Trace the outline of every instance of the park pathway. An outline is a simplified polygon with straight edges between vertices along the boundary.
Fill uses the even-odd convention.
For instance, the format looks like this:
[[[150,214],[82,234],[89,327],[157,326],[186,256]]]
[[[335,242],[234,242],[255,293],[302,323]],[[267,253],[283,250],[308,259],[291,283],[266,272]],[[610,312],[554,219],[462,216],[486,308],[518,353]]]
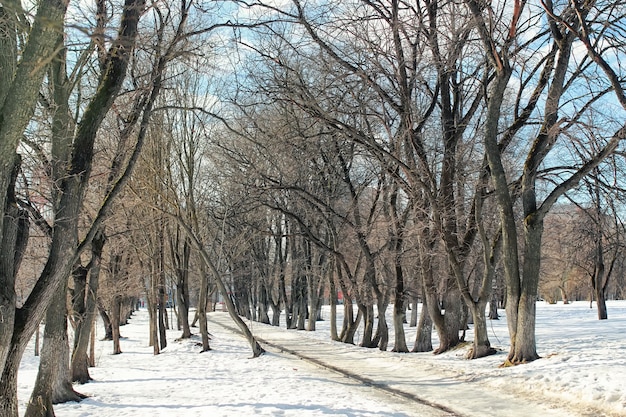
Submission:
[[[248,322],[254,335],[268,351],[291,354],[324,368],[383,391],[391,396],[400,397],[415,404],[416,408],[416,416],[501,417],[564,417],[589,416],[570,409],[562,409],[552,404],[543,404],[526,397],[518,397],[479,385],[479,381],[469,381],[426,364],[422,364],[409,354],[392,354],[331,341],[325,341],[309,337],[302,331],[288,330],[255,322]],[[209,322],[234,332],[240,333],[235,324],[226,312],[209,313]]]

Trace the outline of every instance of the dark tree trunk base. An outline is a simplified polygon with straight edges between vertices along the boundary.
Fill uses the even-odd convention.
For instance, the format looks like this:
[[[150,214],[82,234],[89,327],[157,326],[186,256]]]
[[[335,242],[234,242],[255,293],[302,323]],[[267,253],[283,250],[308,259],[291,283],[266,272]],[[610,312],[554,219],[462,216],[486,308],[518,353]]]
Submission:
[[[39,417],[55,417],[53,406],[49,399],[45,401],[42,397],[38,397],[30,401],[25,416],[30,417],[38,416]]]
[[[435,349],[432,353],[436,355],[444,353],[459,345],[459,341],[454,342],[450,341],[442,341],[437,349]]]
[[[465,359],[477,359],[493,355],[497,353],[496,349],[489,346],[480,345],[482,346],[473,346],[468,352]]]
[[[86,376],[84,376],[76,377],[72,382],[82,385],[86,384],[94,380],[88,375]]]
[[[60,404],[70,402],[79,402],[89,397],[84,394],[77,392],[70,387],[65,389],[63,393],[55,393],[55,394],[52,400],[52,404]]]
[[[538,355],[536,354],[534,355],[529,357],[523,358],[515,357],[511,358],[507,358],[507,359],[504,363],[499,366],[502,367],[508,367],[526,364],[542,358]]]

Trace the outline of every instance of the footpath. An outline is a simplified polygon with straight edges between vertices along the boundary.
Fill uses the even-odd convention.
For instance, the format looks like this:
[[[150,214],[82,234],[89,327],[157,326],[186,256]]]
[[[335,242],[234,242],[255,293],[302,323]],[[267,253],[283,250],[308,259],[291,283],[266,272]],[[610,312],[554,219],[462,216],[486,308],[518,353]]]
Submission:
[[[441,416],[478,417],[492,416],[505,417],[560,417],[591,416],[571,409],[562,409],[553,404],[542,404],[531,398],[515,396],[495,390],[491,387],[482,387],[479,382],[463,380],[450,373],[419,362],[415,356],[410,354],[382,355],[378,351],[361,348],[329,340],[325,341],[308,337],[302,331],[288,330],[255,322],[247,322],[253,333],[266,350],[291,354],[331,371],[336,372],[367,385],[412,402],[419,406],[433,409],[426,415]],[[241,333],[228,314],[219,312],[209,314],[209,322],[237,333]]]

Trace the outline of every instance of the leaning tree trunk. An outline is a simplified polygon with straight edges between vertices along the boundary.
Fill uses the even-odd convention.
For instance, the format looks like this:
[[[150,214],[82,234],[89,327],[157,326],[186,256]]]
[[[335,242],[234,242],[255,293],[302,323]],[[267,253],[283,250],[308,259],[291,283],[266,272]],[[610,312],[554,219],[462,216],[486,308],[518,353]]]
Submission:
[[[7,193],[7,204],[4,210],[4,228],[0,243],[0,311],[2,315],[0,322],[0,364],[2,364],[8,355],[15,316],[16,295],[15,290],[15,277],[28,242],[29,234],[29,215],[18,208],[15,196],[15,182],[20,171],[21,161],[20,155],[14,154],[14,165],[11,179]]]
[[[200,241],[187,224],[180,223],[187,233],[196,249],[199,251],[203,264],[210,269],[214,276],[219,292],[221,293],[230,316],[235,322],[242,332],[252,348],[253,357],[257,357],[263,354],[265,351],[258,342],[246,324],[237,313],[235,306],[230,296],[227,288],[220,276],[217,268],[211,259]]]
[[[112,325],[110,317],[106,310],[102,304],[102,300],[98,298],[96,301],[98,312],[103,323],[105,334],[101,340],[108,341],[113,340]]]
[[[46,313],[46,321],[40,360],[39,370],[33,391],[31,395],[25,417],[45,417],[54,415],[53,404],[71,401],[80,401],[84,396],[74,391],[71,383],[69,369],[69,348],[67,330],[67,312],[66,299],[67,285],[60,285]]]
[[[5,220],[11,223],[11,215],[5,218],[6,209],[13,204],[10,193],[15,171],[15,157],[18,146],[33,115],[43,80],[49,67],[41,61],[50,59],[56,55],[59,32],[63,32],[63,23],[67,5],[66,1],[53,0],[37,2],[38,8],[29,27],[28,39],[20,52],[18,65],[18,36],[20,23],[17,10],[12,7],[1,7],[0,12],[0,118],[0,171],[0,231],[3,245],[0,252],[0,309],[2,316],[0,323],[0,372],[4,372],[6,363],[13,348],[15,317],[16,313],[15,278],[17,270],[14,266],[15,244],[15,224],[6,224]],[[10,406],[0,412],[2,416],[12,416],[14,410]],[[5,395],[13,395],[6,391],[0,391]],[[14,370],[8,368],[7,373],[12,374]],[[12,368],[16,363],[8,363]]]

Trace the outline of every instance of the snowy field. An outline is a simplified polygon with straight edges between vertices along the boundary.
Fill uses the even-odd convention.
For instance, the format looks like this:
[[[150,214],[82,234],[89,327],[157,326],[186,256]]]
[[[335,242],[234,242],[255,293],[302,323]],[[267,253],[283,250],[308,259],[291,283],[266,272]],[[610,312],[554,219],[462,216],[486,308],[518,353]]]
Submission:
[[[198,354],[197,340],[177,342],[180,331],[168,331],[168,348],[155,357],[148,343],[147,311],[136,312],[129,325],[122,327],[122,354],[113,356],[111,342],[97,342],[97,367],[90,371],[96,381],[76,388],[91,397],[83,402],[55,406],[56,415],[60,417],[193,416],[416,416],[415,407],[400,399],[387,396],[367,387],[283,354],[270,353],[251,360],[250,348],[242,338],[212,325],[211,352]],[[537,330],[538,352],[543,358],[532,363],[510,368],[499,368],[508,350],[508,337],[503,310],[501,320],[488,322],[491,344],[502,351],[498,355],[473,361],[463,359],[468,346],[437,356],[427,353],[399,354],[369,350],[373,358],[394,360],[404,355],[462,380],[478,382],[494,391],[500,390],[540,402],[548,402],[580,410],[580,415],[597,416],[626,416],[626,301],[608,302],[609,321],[598,321],[595,308],[590,309],[588,302],[551,305],[541,302],[537,305]],[[22,416],[36,376],[38,361],[29,347],[20,369],[18,392]],[[299,332],[302,337],[322,339],[318,343],[328,343],[329,321],[317,322],[318,332]],[[408,347],[413,345],[415,329],[406,327]],[[252,323],[253,330],[262,324]]]

